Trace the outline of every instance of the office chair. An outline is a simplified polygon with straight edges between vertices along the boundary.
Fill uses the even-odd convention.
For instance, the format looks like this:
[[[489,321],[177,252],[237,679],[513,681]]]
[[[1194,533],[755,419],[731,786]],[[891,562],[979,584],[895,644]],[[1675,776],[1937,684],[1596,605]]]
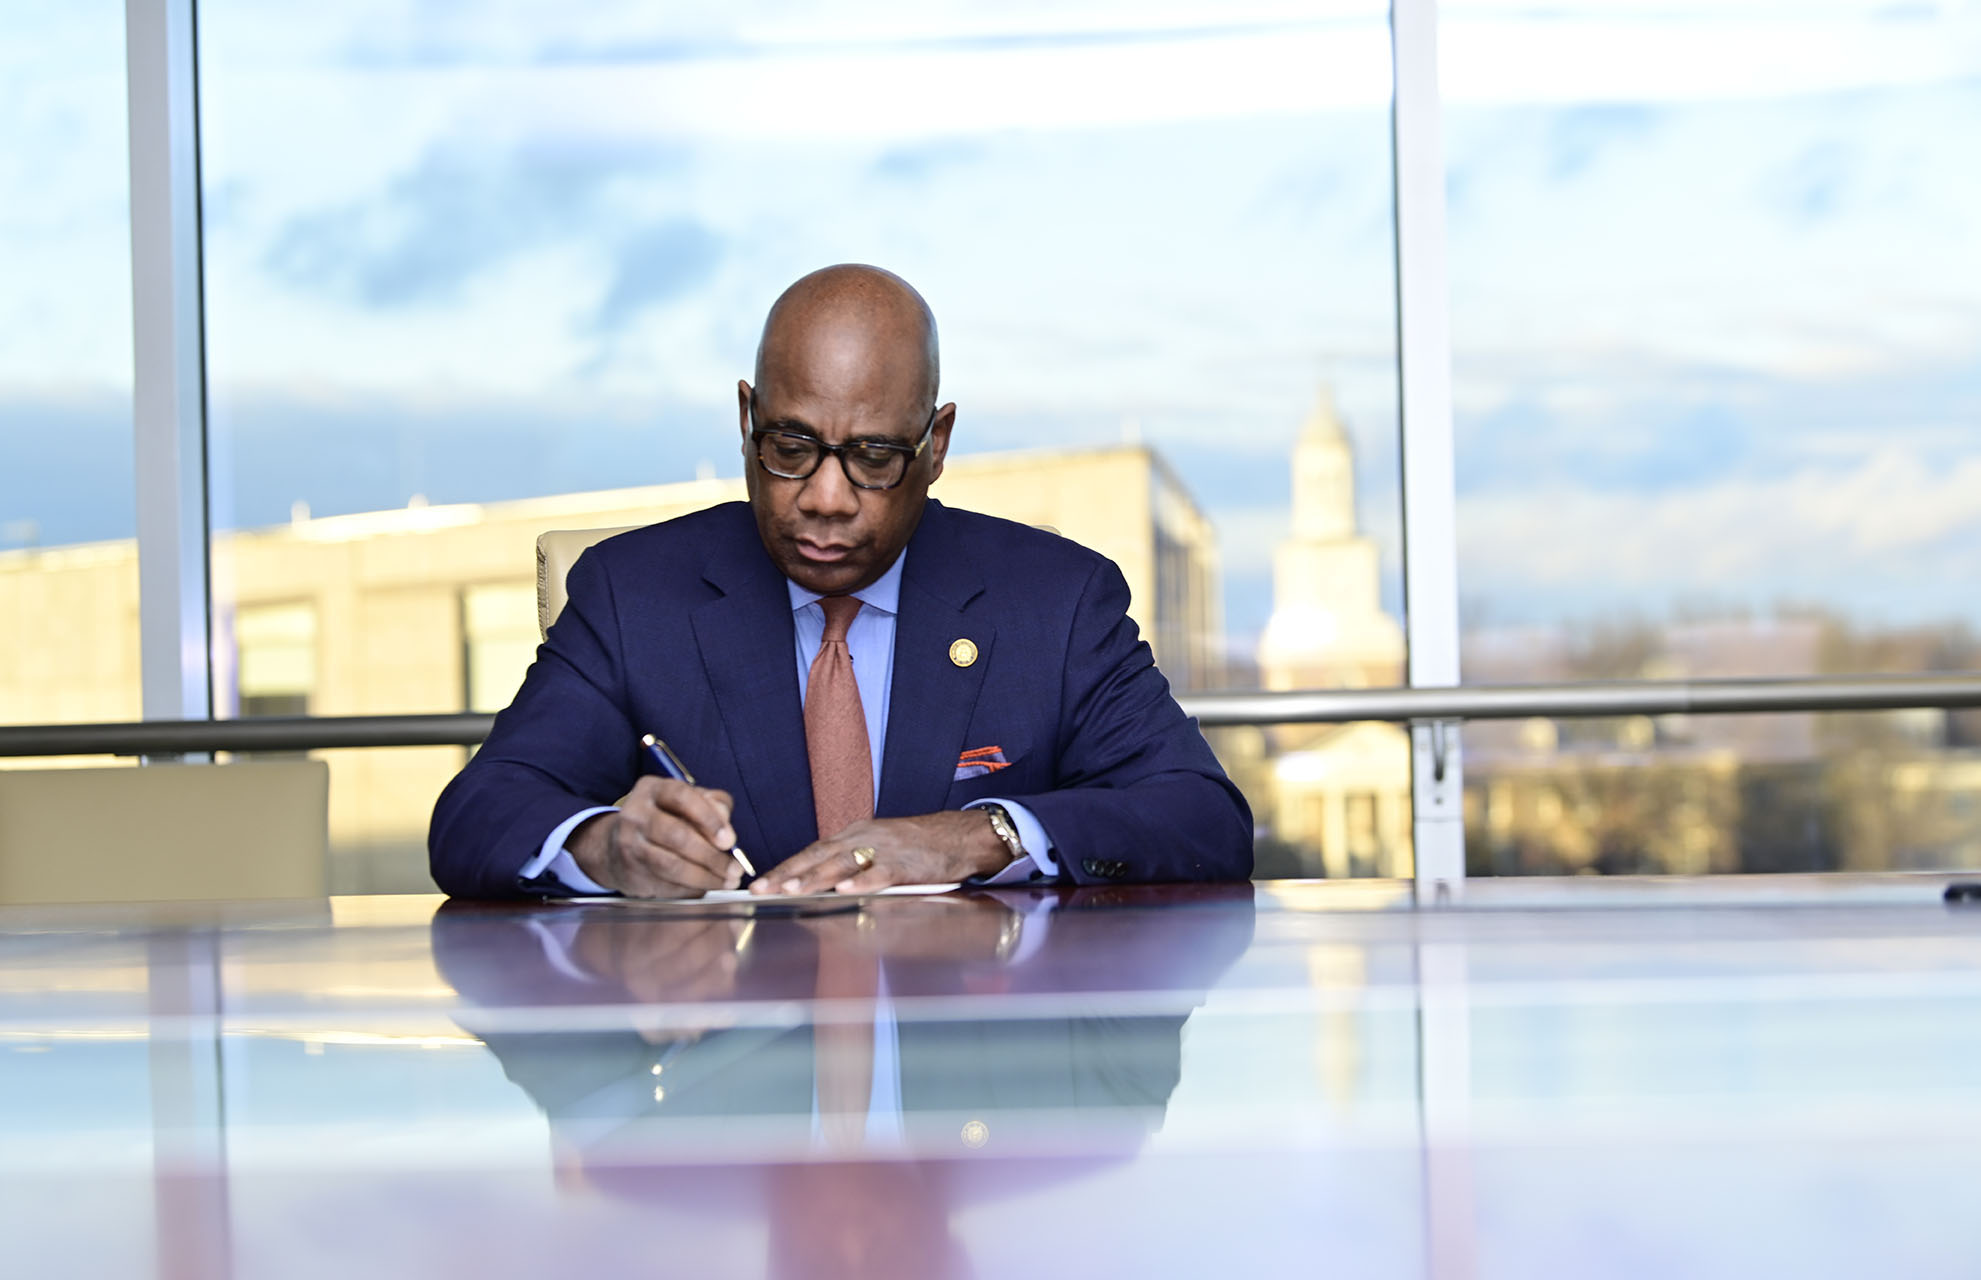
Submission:
[[[584,550],[600,541],[642,526],[623,526],[610,528],[551,531],[540,534],[536,540],[537,609],[540,637],[546,636],[549,627],[561,613],[567,599],[565,584],[568,573]]]

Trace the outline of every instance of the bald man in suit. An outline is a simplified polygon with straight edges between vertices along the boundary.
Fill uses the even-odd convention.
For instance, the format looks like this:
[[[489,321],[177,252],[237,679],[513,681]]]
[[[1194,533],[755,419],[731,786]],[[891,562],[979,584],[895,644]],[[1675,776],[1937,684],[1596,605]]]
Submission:
[[[1169,690],[1128,613],[1129,588],[1111,561],[1058,535],[945,506],[929,497],[953,437],[957,406],[941,403],[935,318],[907,282],[873,267],[840,266],[801,278],[770,309],[751,382],[736,387],[749,498],[618,536],[589,549],[568,576],[568,604],[484,746],[438,800],[429,837],[433,878],[449,894],[488,897],[609,893],[682,898],[742,883],[739,845],[767,872],[749,886],[756,893],[868,892],[898,883],[1046,880],[1080,883],[1244,879],[1251,873],[1251,812]],[[640,739],[651,732],[671,743],[700,785],[654,775]]]

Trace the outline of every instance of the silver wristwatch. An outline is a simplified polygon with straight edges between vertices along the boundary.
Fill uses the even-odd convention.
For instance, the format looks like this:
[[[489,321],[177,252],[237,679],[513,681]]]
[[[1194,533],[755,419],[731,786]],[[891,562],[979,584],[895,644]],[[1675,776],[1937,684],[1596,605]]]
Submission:
[[[979,806],[987,816],[993,831],[1004,844],[1014,862],[1028,856],[1015,826],[1008,812],[1003,806],[993,803]]]

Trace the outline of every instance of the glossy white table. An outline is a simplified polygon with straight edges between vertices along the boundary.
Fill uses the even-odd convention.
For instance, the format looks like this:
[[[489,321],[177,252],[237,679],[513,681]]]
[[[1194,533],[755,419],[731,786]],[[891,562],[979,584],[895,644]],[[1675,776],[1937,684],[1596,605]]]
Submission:
[[[1396,884],[1323,884],[1006,893],[806,915],[441,905],[437,899],[342,899],[301,905],[0,911],[0,1214],[11,1274],[30,1276],[1020,1276],[1981,1276],[1974,1203],[1981,1181],[1981,909],[1944,906],[1939,877],[1474,882],[1464,909],[1417,913]],[[860,1115],[833,1111],[850,1063],[870,1085]]]

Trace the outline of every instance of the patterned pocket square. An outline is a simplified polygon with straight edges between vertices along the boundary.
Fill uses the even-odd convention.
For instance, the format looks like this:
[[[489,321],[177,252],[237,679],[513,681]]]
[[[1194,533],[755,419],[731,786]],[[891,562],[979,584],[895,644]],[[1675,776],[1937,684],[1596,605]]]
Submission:
[[[1007,760],[1001,746],[990,746],[966,751],[959,756],[953,780],[957,781],[983,776],[1008,767],[1011,762]]]

